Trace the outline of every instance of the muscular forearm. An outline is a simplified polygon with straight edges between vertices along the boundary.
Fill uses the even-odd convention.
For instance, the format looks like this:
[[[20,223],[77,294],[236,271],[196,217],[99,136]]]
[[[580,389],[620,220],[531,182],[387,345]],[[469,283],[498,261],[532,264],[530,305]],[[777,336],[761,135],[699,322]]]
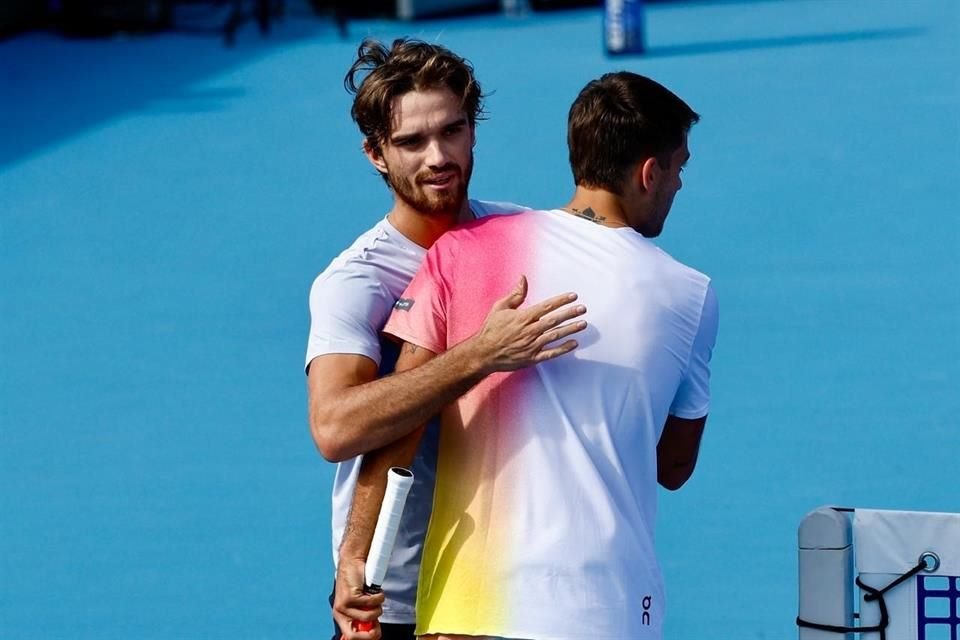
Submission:
[[[430,351],[406,344],[397,363],[397,374],[377,380],[374,361],[358,356],[353,358],[367,364],[345,373],[337,368],[338,361],[327,360],[322,368],[311,364],[310,421],[312,434],[320,451],[329,461],[341,461],[386,445],[408,434],[476,384],[489,373],[519,369],[563,355],[576,347],[576,341],[564,339],[586,328],[583,321],[569,322],[586,312],[584,306],[572,304],[577,297],[573,294],[560,294],[524,309],[517,309],[526,296],[526,280],[522,279],[513,293],[495,303],[478,333],[437,357]]]
[[[364,632],[376,629],[376,621],[382,613],[383,593],[369,593],[365,586],[365,575],[366,561],[376,525],[387,482],[387,470],[393,466],[410,466],[423,432],[421,427],[388,447],[364,454],[350,512],[339,550],[333,616],[344,638],[371,637]],[[367,627],[360,629],[358,622],[368,623]]]
[[[426,422],[443,407],[462,395],[489,373],[489,366],[478,353],[472,342],[468,340],[417,367],[382,378],[327,394],[312,396],[310,411],[312,433],[321,453],[330,461],[341,461],[387,445],[398,440]],[[404,349],[417,349],[406,344]]]
[[[386,447],[368,453],[364,455],[348,519],[341,543],[340,558],[365,559],[367,555],[386,487],[388,470],[395,466],[409,467],[411,465],[424,430],[422,426]]]

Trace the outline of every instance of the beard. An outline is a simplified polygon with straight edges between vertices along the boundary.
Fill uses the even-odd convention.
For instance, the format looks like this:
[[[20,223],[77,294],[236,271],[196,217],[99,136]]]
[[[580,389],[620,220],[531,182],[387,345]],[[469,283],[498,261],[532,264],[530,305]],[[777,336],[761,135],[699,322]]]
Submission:
[[[421,171],[411,178],[390,172],[388,166],[387,181],[397,197],[409,206],[422,214],[433,216],[458,215],[467,195],[467,189],[472,172],[473,158],[471,153],[466,168],[451,163],[435,171]],[[435,191],[423,186],[438,173],[443,173],[451,170],[456,174],[453,180],[457,181],[454,188],[441,191]]]

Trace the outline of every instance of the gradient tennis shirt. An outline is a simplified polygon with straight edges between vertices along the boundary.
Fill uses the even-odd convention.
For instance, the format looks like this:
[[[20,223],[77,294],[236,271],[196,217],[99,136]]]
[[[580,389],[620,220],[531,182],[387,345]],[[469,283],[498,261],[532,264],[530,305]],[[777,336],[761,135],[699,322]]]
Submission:
[[[423,553],[417,604],[417,632],[564,640],[607,638],[660,639],[665,596],[654,546],[656,502],[656,446],[668,413],[687,419],[707,415],[709,400],[709,362],[717,331],[717,304],[708,277],[678,262],[632,229],[607,228],[555,209],[489,218],[452,230],[437,241],[389,319],[385,332],[439,354],[479,330],[493,302],[512,290],[522,273],[529,277],[529,302],[567,291],[576,291],[587,308],[588,329],[576,336],[581,346],[573,353],[529,369],[491,375],[443,412],[434,504]]]
[[[315,357],[331,354],[351,354],[365,356],[379,365],[380,376],[393,372],[397,354],[396,346],[391,340],[382,341],[380,332],[392,308],[422,263],[426,250],[402,235],[386,217],[360,236],[316,278],[311,288],[309,300],[311,319],[305,362],[306,370]],[[432,498],[438,437],[432,426],[425,435],[412,466],[416,480],[408,498],[383,588],[388,597],[383,606],[382,623],[411,624],[415,621],[414,610],[420,555]],[[332,551],[334,563],[338,562],[340,546],[363,457],[358,456],[337,464],[331,499]],[[510,203],[475,200],[470,199],[469,207],[474,217],[517,212],[528,208]]]

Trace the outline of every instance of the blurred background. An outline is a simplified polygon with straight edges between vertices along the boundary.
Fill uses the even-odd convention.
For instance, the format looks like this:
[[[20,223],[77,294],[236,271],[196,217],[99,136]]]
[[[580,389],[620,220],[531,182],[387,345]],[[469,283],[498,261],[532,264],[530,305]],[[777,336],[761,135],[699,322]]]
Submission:
[[[267,32],[275,22],[291,12],[305,16],[332,17],[343,30],[348,19],[380,18],[406,20],[470,15],[478,13],[502,12],[511,15],[521,15],[529,11],[544,11],[603,5],[602,0],[366,0],[359,2],[344,0],[7,0],[0,8],[0,34],[9,35],[40,28],[55,28],[66,34],[96,36],[124,32],[154,32],[174,30],[191,30],[219,26],[228,38],[232,38],[240,26],[248,21],[254,21],[262,32]]]
[[[446,45],[472,61],[485,90],[490,118],[479,125],[472,196],[548,207],[562,205],[573,191],[565,144],[566,110],[585,82],[607,71],[626,69],[649,75],[673,89],[703,116],[692,132],[685,181],[659,245],[712,277],[721,303],[721,330],[714,358],[713,403],[697,474],[680,492],[661,494],[658,544],[667,583],[667,639],[780,639],[796,637],[796,527],[805,513],[821,505],[957,512],[960,393],[960,194],[960,4],[953,0],[663,0],[643,6],[643,53],[608,55],[601,3],[557,2],[179,2],[159,0],[8,0],[0,6],[0,578],[0,638],[327,638],[331,574],[328,518],[332,467],[317,455],[307,430],[304,367],[310,282],[336,254],[386,213],[391,197],[363,156],[342,80],[362,38],[413,36]]]

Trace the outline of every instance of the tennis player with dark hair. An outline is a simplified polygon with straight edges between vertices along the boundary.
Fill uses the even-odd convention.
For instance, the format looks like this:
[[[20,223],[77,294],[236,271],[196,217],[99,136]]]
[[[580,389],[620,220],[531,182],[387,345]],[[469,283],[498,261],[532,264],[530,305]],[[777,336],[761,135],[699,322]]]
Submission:
[[[424,548],[417,603],[417,633],[430,640],[461,638],[548,640],[618,639],[661,640],[665,595],[654,544],[657,483],[674,491],[693,473],[709,406],[709,366],[718,326],[718,305],[709,277],[671,258],[650,240],[661,233],[689,157],[687,136],[699,117],[684,101],[655,81],[627,71],[605,75],[585,86],[569,110],[568,150],[577,188],[565,208],[486,218],[452,230],[434,244],[403,297],[411,304],[395,308],[384,331],[404,341],[396,370],[426,366],[481,326],[483,308],[522,273],[529,274],[530,294],[547,295],[573,286],[590,312],[590,324],[572,355],[527,369],[492,374],[442,411],[436,494]],[[340,559],[351,567],[360,566],[376,521],[386,468],[411,459],[420,430],[393,445],[365,456]]]
[[[574,303],[574,294],[560,294],[520,309],[527,296],[526,280],[519,274],[483,312],[476,331],[422,368],[391,376],[399,347],[379,334],[392,308],[412,304],[399,299],[432,243],[455,224],[496,213],[511,213],[524,209],[516,205],[467,199],[467,191],[472,169],[476,122],[482,115],[482,92],[469,63],[442,46],[411,40],[396,40],[390,48],[374,41],[364,41],[344,83],[355,95],[352,113],[363,135],[363,151],[393,191],[394,203],[387,216],[358,238],[317,277],[310,292],[311,325],[306,356],[311,433],[323,457],[338,463],[332,498],[332,527],[335,560],[363,453],[388,444],[418,428],[443,407],[491,373],[521,368],[568,353],[577,345],[569,336],[583,329],[583,306]],[[412,638],[416,584],[421,547],[432,499],[437,433],[430,432],[412,466],[416,479],[408,503],[383,595],[362,595],[362,571],[357,582],[339,566],[336,590],[358,598],[363,610],[333,611],[338,628],[350,628],[351,621],[382,616],[384,638]]]

